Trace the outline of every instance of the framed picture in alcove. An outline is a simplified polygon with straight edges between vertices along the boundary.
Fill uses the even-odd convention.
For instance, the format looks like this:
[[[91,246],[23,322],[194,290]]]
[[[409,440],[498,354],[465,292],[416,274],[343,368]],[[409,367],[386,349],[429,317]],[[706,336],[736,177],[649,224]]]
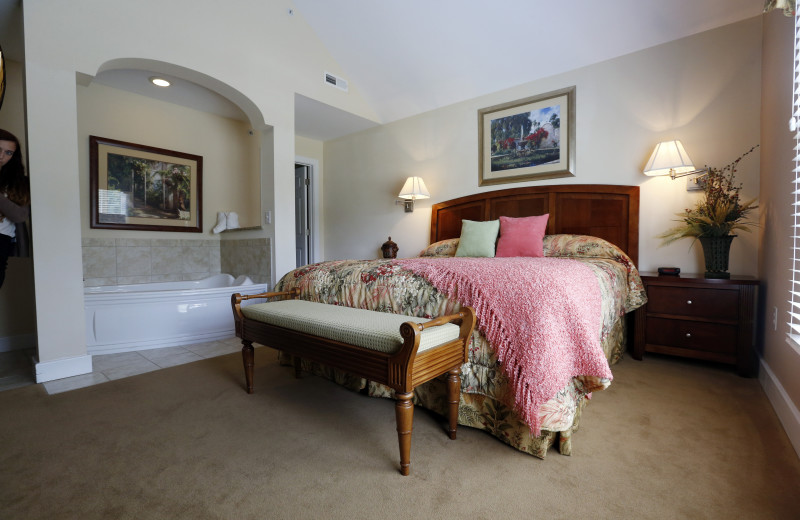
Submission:
[[[202,232],[202,156],[94,136],[90,136],[90,186],[91,228],[183,232]]]

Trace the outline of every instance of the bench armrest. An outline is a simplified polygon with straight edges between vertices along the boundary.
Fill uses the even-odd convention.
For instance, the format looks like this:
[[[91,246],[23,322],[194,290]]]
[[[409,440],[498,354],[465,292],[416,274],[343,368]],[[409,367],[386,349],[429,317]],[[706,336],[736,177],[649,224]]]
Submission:
[[[252,299],[270,299],[274,298],[287,299],[294,299],[298,298],[300,294],[300,289],[294,288],[288,291],[260,293],[252,295],[243,295],[239,293],[233,293],[231,296],[231,303],[235,321],[237,324],[237,331],[238,329],[238,324],[244,319],[241,310],[241,302]]]
[[[455,314],[435,318],[429,321],[418,324],[419,330],[421,331],[425,329],[461,320],[468,319],[471,315],[474,320],[474,311],[469,307],[465,307],[463,310]]]
[[[463,307],[459,313],[446,316],[438,317],[424,323],[404,322],[400,328],[400,333],[408,346],[409,342],[413,346],[412,355],[416,353],[416,350],[419,344],[419,336],[423,330],[442,325],[455,322],[460,322],[460,328],[459,337],[464,343],[464,362],[466,362],[467,350],[469,344],[476,320],[474,311],[472,307]],[[405,348],[400,351],[407,350]]]
[[[464,307],[461,311],[455,314],[436,318],[418,325],[420,332],[426,328],[434,327],[448,323],[460,321],[460,325],[461,329],[460,333],[460,337],[468,341],[474,327],[475,319],[475,313],[472,307]]]

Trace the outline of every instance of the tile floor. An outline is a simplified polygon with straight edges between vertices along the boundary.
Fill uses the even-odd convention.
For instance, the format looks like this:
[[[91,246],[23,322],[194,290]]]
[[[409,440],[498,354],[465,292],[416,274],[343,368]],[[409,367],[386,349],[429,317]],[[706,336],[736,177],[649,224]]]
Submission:
[[[92,356],[93,372],[86,374],[42,383],[48,394],[54,394],[173,366],[241,351],[241,339],[234,337],[227,339],[197,344]],[[33,361],[35,350],[27,349],[0,353],[0,391],[35,384]]]

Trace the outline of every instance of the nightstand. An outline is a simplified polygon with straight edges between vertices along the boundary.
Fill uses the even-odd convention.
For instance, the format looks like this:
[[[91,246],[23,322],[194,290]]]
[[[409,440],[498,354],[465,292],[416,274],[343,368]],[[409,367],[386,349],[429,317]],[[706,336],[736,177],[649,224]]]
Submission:
[[[739,375],[749,377],[756,376],[755,334],[758,280],[753,277],[733,276],[729,279],[705,279],[702,274],[682,274],[678,276],[659,276],[654,273],[641,273],[649,302],[635,311],[633,357],[640,361],[645,351],[686,357],[735,365]]]

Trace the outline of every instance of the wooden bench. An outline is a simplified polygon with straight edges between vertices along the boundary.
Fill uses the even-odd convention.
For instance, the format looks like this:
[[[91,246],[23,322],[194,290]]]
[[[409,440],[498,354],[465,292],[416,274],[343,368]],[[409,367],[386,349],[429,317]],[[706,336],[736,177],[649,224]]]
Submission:
[[[253,374],[254,342],[280,350],[293,357],[296,377],[300,375],[300,359],[306,359],[383,384],[395,390],[396,403],[395,407],[400,456],[400,473],[407,476],[410,471],[410,448],[413,419],[412,391],[419,385],[447,373],[448,435],[455,440],[461,387],[460,366],[467,361],[468,345],[476,318],[473,309],[465,306],[459,313],[430,320],[299,300],[299,290],[286,291],[251,295],[232,294],[232,302],[236,334],[241,340],[247,392],[253,394]],[[242,306],[242,301],[266,297],[269,302]]]

